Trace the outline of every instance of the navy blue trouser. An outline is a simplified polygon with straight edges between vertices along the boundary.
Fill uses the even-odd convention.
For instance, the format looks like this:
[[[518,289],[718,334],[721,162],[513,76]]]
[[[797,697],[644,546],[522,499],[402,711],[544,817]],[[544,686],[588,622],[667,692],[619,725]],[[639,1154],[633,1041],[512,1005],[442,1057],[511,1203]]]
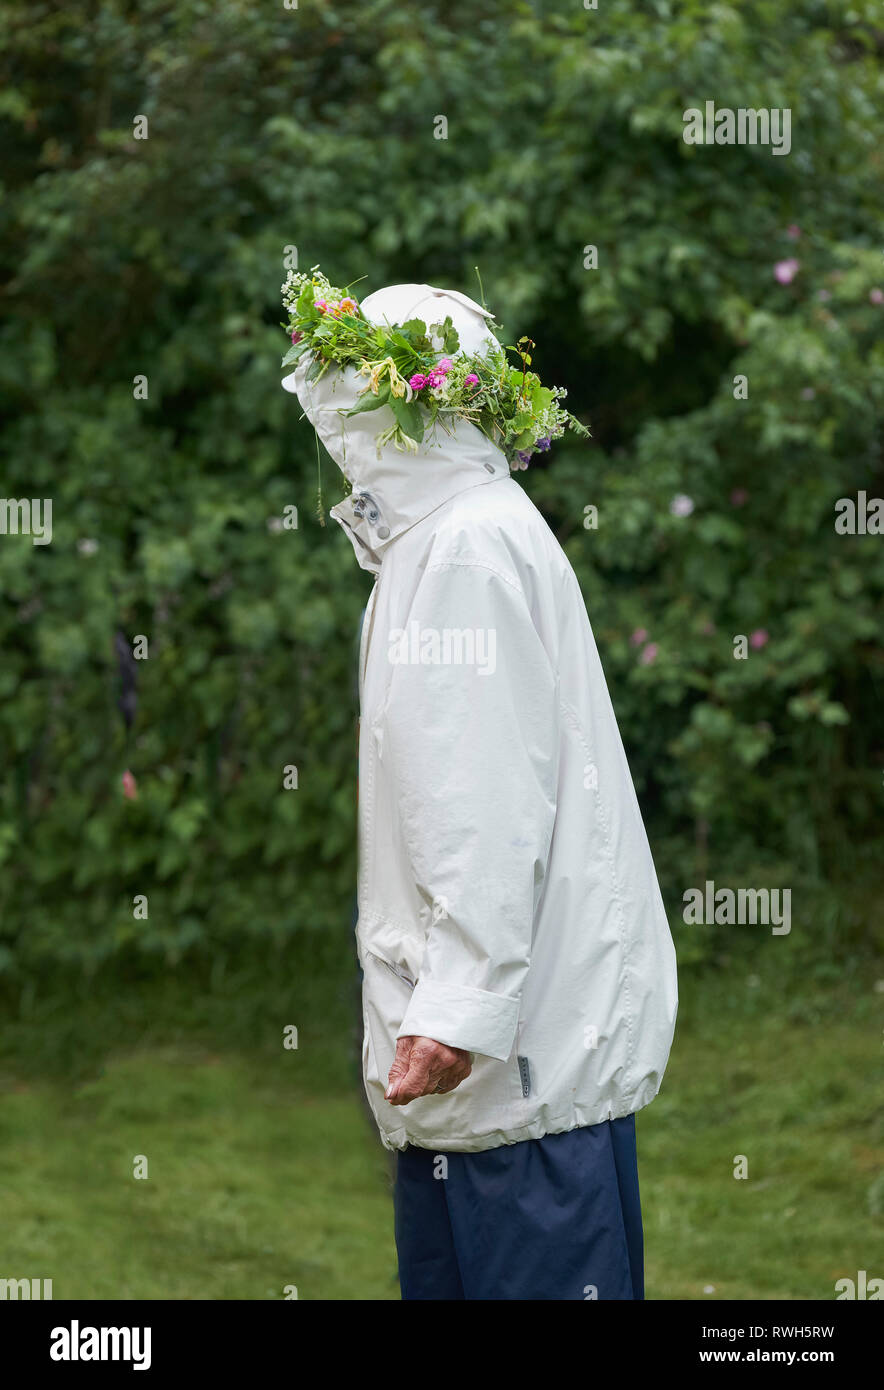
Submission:
[[[394,1195],[396,1239],[402,1297],[406,1300],[643,1300],[643,1241],[637,1168],[634,1115],[475,1153],[437,1152],[410,1146],[398,1154]]]

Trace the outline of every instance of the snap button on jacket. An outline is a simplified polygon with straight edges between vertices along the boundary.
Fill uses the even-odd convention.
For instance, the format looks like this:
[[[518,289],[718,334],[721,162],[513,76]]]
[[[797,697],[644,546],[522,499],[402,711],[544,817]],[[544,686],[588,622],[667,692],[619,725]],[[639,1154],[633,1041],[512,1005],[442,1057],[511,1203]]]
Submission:
[[[510,472],[501,451],[465,421],[425,439],[416,454],[376,448],[375,435],[393,422],[388,408],[344,418],[367,381],[348,368],[307,383],[304,363],[284,383],[299,399],[327,448],[352,484],[352,494],[330,511],[350,538],[359,564],[376,576],[363,624],[360,659],[358,951],[364,974],[364,1080],[370,1103],[386,1147],[478,1151],[627,1115],[650,1103],[660,1086],[673,1035],[677,998],[674,949],[635,792],[579,584],[555,536]],[[424,1035],[473,1053],[473,1073],[455,1091],[392,1107],[383,1098],[398,1036]],[[484,311],[466,297],[421,284],[380,290],[361,305],[370,320],[439,322],[449,313],[466,349],[474,352],[488,335]]]

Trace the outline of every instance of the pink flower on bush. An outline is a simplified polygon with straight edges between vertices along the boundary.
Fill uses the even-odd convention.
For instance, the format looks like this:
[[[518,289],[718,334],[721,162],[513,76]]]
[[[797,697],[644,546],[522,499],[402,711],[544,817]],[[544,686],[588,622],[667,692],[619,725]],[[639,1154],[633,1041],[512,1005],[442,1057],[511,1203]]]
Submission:
[[[763,629],[757,629],[750,636],[750,646],[754,649],[761,649],[766,645],[769,639],[769,635],[767,631]]]
[[[884,290],[878,287],[876,287],[869,291],[869,301],[873,304],[879,305],[884,303]]]
[[[801,237],[801,228],[795,223],[789,225],[786,230],[786,234],[789,239],[796,241]]]
[[[428,379],[426,376],[420,373],[415,373],[409,380],[409,386],[415,391],[423,389],[427,385]]]
[[[126,769],[122,776],[122,783],[124,795],[127,799],[137,799],[137,787],[135,778],[129,769]]]
[[[659,648],[658,644],[653,642],[646,645],[640,655],[640,664],[647,665],[653,664],[658,654]]]
[[[645,628],[638,628],[633,631],[630,639],[633,645],[640,645],[646,641],[649,634]]]
[[[786,285],[791,283],[800,268],[800,262],[794,258],[787,258],[776,263],[774,267],[774,274],[777,281],[781,284]]]

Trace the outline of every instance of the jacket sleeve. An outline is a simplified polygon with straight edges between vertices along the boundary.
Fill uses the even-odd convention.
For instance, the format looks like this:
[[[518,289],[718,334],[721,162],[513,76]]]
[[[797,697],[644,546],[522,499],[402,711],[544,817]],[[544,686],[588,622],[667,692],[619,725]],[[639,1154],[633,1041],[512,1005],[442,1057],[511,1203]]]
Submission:
[[[421,971],[397,1036],[424,1035],[442,1043],[501,1060],[510,1057],[516,1035],[522,986],[530,961],[534,912],[543,882],[555,815],[558,749],[557,683],[522,590],[514,579],[483,563],[460,560],[429,565],[418,586],[404,631],[384,634],[393,668],[384,722],[403,835],[415,882],[426,903],[429,928]]]

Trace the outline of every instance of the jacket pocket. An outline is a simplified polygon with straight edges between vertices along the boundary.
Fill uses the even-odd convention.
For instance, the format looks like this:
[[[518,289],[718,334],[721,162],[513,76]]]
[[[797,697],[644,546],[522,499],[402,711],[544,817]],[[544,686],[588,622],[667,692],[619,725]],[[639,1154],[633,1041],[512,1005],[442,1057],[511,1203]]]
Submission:
[[[372,951],[366,952],[375,961],[383,966],[411,989],[415,988],[416,983],[403,968],[378,955]]]
[[[372,968],[377,964],[398,975],[401,980],[413,988],[419,976],[425,949],[425,935],[418,924],[402,915],[396,916],[384,911],[370,910],[361,905],[356,932],[358,949],[363,965]]]

